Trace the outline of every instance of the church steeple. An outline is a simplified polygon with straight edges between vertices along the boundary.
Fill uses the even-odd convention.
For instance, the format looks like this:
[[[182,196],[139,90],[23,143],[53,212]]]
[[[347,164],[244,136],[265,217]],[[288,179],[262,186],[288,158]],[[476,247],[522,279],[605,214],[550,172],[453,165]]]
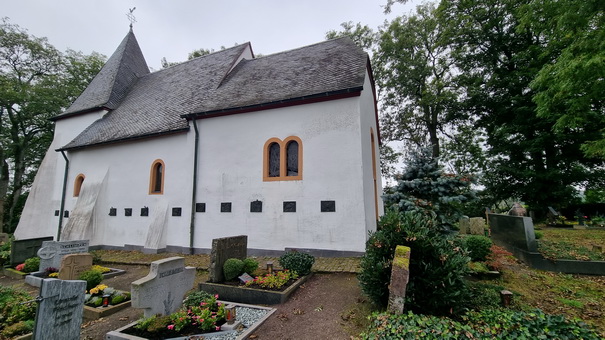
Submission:
[[[60,118],[98,109],[113,109],[117,107],[140,77],[150,73],[150,72],[135,36],[131,28],[116,50],[103,67],[83,92],[67,110],[56,118]]]

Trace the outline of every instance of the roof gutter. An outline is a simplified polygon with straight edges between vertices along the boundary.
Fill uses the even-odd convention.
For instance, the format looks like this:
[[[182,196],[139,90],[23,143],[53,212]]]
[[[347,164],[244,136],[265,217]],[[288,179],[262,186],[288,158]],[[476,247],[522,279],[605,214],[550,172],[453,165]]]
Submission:
[[[199,131],[197,127],[197,122],[193,121],[194,130],[195,134],[194,151],[193,160],[194,160],[193,169],[192,192],[191,219],[190,217],[190,238],[189,242],[190,254],[194,255],[194,239],[195,225],[196,203],[197,199],[196,195],[197,189],[198,165],[199,139]]]
[[[181,115],[182,118],[191,119],[199,119],[216,117],[242,113],[286,107],[320,102],[353,97],[360,96],[363,86],[341,90],[326,92],[312,95],[299,97],[276,101],[253,105],[201,112]]]
[[[66,163],[65,164],[63,183],[61,200],[59,218],[59,222],[57,236],[56,240],[60,242],[60,236],[61,234],[64,215],[65,201],[67,181],[69,168],[69,160],[66,155],[64,151],[60,151]]]
[[[47,120],[53,121],[57,121],[62,119],[80,115],[100,110],[109,110],[111,109],[106,106],[98,106],[94,107],[78,111],[76,111],[68,113],[63,113],[53,117],[52,117]]]

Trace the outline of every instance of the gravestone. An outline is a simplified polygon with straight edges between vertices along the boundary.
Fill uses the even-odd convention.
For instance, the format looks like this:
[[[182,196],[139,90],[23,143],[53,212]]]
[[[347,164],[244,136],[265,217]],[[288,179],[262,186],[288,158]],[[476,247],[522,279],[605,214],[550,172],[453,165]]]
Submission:
[[[70,254],[63,256],[59,272],[58,278],[62,280],[77,280],[82,272],[86,271],[91,269],[93,261],[93,256],[88,253],[83,253],[81,254]]]
[[[558,217],[559,219],[560,215],[555,209],[550,206],[548,207],[547,218],[550,224],[556,224],[558,221]]]
[[[69,254],[86,253],[88,252],[89,244],[89,240],[78,240],[74,241],[44,241],[41,248],[37,251],[37,255],[40,259],[39,271],[44,271],[45,269],[50,267],[59,269],[60,267],[64,256]]]
[[[37,256],[37,251],[41,248],[44,241],[49,241],[53,240],[53,236],[37,238],[30,239],[18,240],[12,240],[10,263],[11,267],[23,263],[26,259]]]
[[[247,236],[245,235],[213,239],[210,259],[209,276],[209,282],[215,283],[224,281],[223,266],[226,260],[232,258],[236,258],[242,260],[246,259],[247,255]]]
[[[472,217],[474,218],[470,218],[469,225],[470,234],[475,235],[485,235],[485,219],[484,219],[480,217]]]
[[[187,292],[193,288],[195,275],[195,267],[185,267],[184,257],[173,257],[152,262],[149,274],[145,277],[136,281],[131,284],[131,307],[144,309],[144,316],[149,317],[157,314],[168,315],[174,312],[180,308],[184,297]]]
[[[392,266],[391,278],[389,287],[388,312],[392,313],[403,314],[406,292],[407,284],[409,280],[409,272],[410,248],[408,247],[398,245],[396,248]]]
[[[9,234],[5,233],[0,233],[0,244],[3,244],[9,242],[10,239]]]
[[[527,216],[527,211],[520,203],[516,202],[517,203],[514,203],[512,208],[509,210],[508,215],[515,216]]]
[[[35,340],[57,339],[74,340],[80,339],[80,330],[83,312],[86,286],[86,281],[79,280],[71,281],[66,281],[54,279],[44,279],[41,284],[40,291],[41,302],[39,304],[36,313],[35,324],[33,338]]]
[[[470,221],[469,217],[465,216],[464,216],[459,219],[459,234],[469,234],[470,232]]]

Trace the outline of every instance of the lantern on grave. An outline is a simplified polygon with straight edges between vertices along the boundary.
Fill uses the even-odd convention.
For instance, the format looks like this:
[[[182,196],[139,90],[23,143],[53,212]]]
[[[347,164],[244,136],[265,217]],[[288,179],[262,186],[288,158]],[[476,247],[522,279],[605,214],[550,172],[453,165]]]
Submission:
[[[109,299],[111,295],[107,294],[104,294],[102,297],[102,307],[108,307],[109,303]]]
[[[236,310],[235,305],[231,304],[225,306],[225,310],[226,322],[230,325],[234,323],[236,318]]]

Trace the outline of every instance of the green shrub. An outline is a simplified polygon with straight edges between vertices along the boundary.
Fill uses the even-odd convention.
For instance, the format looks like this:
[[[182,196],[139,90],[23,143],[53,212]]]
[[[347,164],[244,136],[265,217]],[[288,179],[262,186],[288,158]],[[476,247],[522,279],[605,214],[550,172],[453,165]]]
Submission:
[[[567,320],[562,316],[545,314],[539,310],[526,312],[501,309],[497,310],[488,309],[478,312],[470,312],[462,318],[462,322],[457,321],[444,317],[417,315],[410,312],[401,315],[381,313],[372,314],[371,323],[367,332],[361,334],[362,339],[492,339],[583,339],[587,340],[600,339],[599,335],[591,328],[577,319]]]
[[[255,272],[258,268],[259,264],[256,260],[249,258],[247,258],[243,260],[243,272],[251,274]]]
[[[226,282],[234,279],[239,276],[242,271],[244,267],[244,264],[242,260],[234,258],[231,258],[226,260],[223,266],[223,271]]]
[[[87,286],[86,290],[88,291],[93,288],[94,288],[99,284],[100,284],[103,279],[103,276],[101,272],[94,270],[90,270],[88,271],[83,272],[79,275],[78,279],[83,280],[87,282]]]
[[[116,305],[125,301],[126,299],[124,295],[118,294],[113,296],[110,303],[113,305]]]
[[[487,257],[490,253],[490,249],[492,245],[492,241],[488,237],[484,236],[476,235],[472,235],[464,238],[464,244],[465,248],[469,251],[469,255],[472,261],[485,261]]]
[[[25,265],[23,269],[24,272],[28,273],[35,272],[39,270],[40,262],[40,258],[36,257],[32,257],[25,260]]]
[[[35,299],[24,291],[19,290],[9,287],[0,286],[0,330],[8,326],[19,322],[20,321],[34,320],[35,316],[36,304],[34,303],[21,304],[24,302]]]
[[[200,306],[201,303],[213,298],[213,295],[205,291],[196,291],[191,293],[185,298],[183,302],[183,306],[190,307],[196,306]]]
[[[535,239],[542,239],[543,235],[543,232],[539,231],[534,231],[535,237]]]
[[[304,253],[293,251],[294,252],[289,252],[283,255],[279,258],[279,262],[282,267],[287,270],[295,272],[300,276],[304,276],[309,274],[314,263],[315,259],[312,255]]]
[[[32,332],[35,324],[34,320],[28,320],[26,321],[20,321],[4,328],[0,334],[4,337],[11,338],[17,336],[26,334]]]
[[[405,304],[407,308],[425,313],[445,314],[458,307],[465,298],[466,286],[464,277],[468,272],[467,264],[469,259],[461,248],[456,246],[451,238],[436,231],[440,228],[432,215],[415,212],[400,213],[389,209],[379,222],[378,231],[371,234],[369,239],[366,243],[366,252],[361,261],[361,271],[358,277],[363,292],[375,303],[382,306],[387,306],[392,262],[396,246],[401,245],[411,247],[410,268],[410,277],[407,287]]]

